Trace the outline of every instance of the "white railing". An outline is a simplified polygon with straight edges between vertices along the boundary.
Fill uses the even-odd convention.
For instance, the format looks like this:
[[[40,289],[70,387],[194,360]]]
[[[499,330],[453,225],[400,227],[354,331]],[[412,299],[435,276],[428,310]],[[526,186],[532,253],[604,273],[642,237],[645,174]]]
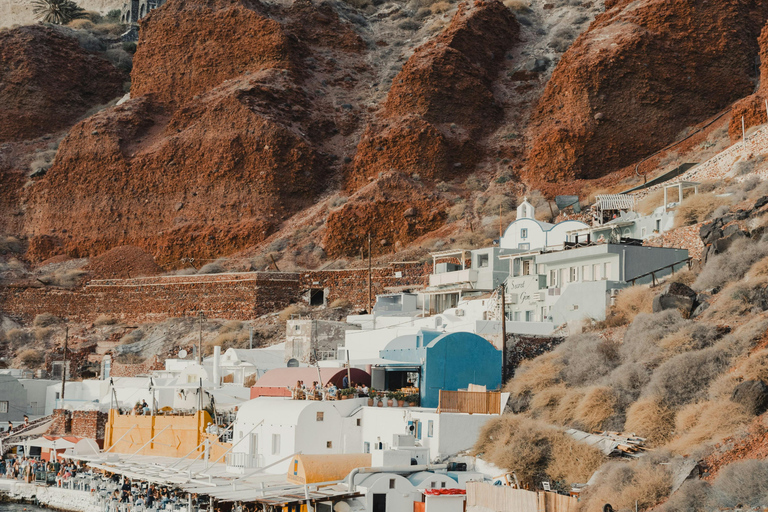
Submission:
[[[226,465],[235,468],[254,469],[263,467],[263,456],[259,454],[253,455],[249,453],[239,452],[233,452],[226,455]]]
[[[474,269],[466,269],[462,270],[435,274],[431,274],[429,282],[430,286],[436,286],[469,282],[476,282],[477,280],[478,271]]]

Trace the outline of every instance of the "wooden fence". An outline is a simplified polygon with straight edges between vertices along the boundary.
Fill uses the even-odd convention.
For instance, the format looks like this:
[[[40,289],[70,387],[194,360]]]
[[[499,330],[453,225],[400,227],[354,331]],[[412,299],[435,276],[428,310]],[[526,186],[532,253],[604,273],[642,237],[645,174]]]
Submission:
[[[481,392],[459,391],[452,391],[440,390],[439,395],[439,400],[438,413],[458,413],[481,414],[500,414],[501,400],[501,392]]]
[[[562,495],[552,492],[538,492],[512,488],[507,486],[498,486],[481,482],[467,482],[467,508],[475,506],[492,510],[496,512],[575,512],[577,508],[577,499],[569,496]]]

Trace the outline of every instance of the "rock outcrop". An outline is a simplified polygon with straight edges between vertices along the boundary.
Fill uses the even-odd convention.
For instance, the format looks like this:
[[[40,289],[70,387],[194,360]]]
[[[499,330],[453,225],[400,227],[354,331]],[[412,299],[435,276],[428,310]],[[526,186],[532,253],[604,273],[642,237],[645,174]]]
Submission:
[[[744,127],[748,128],[768,122],[768,108],[766,108],[766,100],[768,100],[768,24],[763,29],[759,37],[760,79],[760,87],[755,93],[737,102],[733,107],[731,121],[729,127],[729,134],[732,140],[739,140],[742,136],[742,116],[744,119]]]
[[[68,34],[68,30],[36,25],[0,31],[0,143],[30,139],[68,128],[91,108],[106,103],[123,94],[122,85],[127,76],[97,54],[86,51],[79,44],[77,39]]]
[[[478,139],[494,127],[504,115],[494,96],[492,87],[507,52],[518,40],[519,26],[510,11],[498,1],[460,5],[450,24],[440,35],[417,49],[394,79],[383,108],[376,121],[368,126],[359,145],[351,170],[347,177],[347,187],[353,190],[362,186],[382,172],[396,171],[432,180],[446,180],[458,174],[469,174],[483,153]]]
[[[634,162],[671,142],[684,129],[710,117],[754,90],[754,62],[758,52],[757,38],[766,16],[764,3],[727,0],[719,2],[699,2],[656,0],[637,2],[622,0],[606,5],[607,10],[574,43],[559,62],[532,116],[528,131],[532,144],[528,157],[525,179],[532,184],[582,178],[597,178]]]

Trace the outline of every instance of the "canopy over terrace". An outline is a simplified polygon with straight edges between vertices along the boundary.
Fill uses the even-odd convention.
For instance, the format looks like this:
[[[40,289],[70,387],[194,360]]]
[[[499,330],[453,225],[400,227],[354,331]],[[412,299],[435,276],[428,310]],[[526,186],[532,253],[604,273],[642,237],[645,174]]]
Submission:
[[[306,485],[291,484],[286,481],[286,476],[264,473],[266,467],[257,469],[246,475],[233,474],[226,471],[226,465],[219,463],[212,464],[201,460],[178,459],[174,458],[134,455],[115,455],[103,453],[90,459],[88,466],[120,475],[131,479],[179,489],[185,492],[206,495],[222,502],[257,502],[270,504],[293,503],[310,499],[313,503],[324,502],[334,502],[360,495],[356,493],[349,493],[344,485],[336,481],[323,482]],[[293,453],[289,458],[298,455]],[[90,458],[81,457],[84,461]]]
[[[332,383],[337,387],[341,388],[343,379],[347,374],[347,368],[283,368],[271,370],[262,376],[251,389],[251,398],[256,398],[261,396],[284,397],[291,397],[290,389],[296,386],[297,381],[303,381],[308,388],[314,381],[318,381],[318,373],[322,385],[326,386]],[[362,384],[370,386],[371,380],[370,374],[358,368],[349,369],[351,382]]]

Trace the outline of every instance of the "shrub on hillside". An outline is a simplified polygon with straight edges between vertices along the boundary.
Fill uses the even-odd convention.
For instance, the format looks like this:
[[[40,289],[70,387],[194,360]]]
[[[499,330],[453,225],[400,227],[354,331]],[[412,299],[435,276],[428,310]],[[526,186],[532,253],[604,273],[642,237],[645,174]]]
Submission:
[[[220,328],[218,333],[222,334],[240,331],[244,326],[243,322],[235,320],[225,322]]]
[[[724,197],[720,197],[711,193],[691,195],[680,202],[675,211],[675,218],[674,223],[675,227],[680,227],[698,223],[708,219],[717,208],[730,202],[728,198]]]
[[[718,338],[718,331],[714,325],[703,323],[688,323],[679,330],[666,336],[659,341],[659,345],[664,351],[664,357],[665,359],[681,353],[706,348],[713,345]]]
[[[302,310],[300,306],[296,304],[291,304],[285,308],[279,313],[278,317],[280,321],[284,323],[288,320],[290,320],[293,315],[299,315]]]
[[[330,307],[330,308],[334,309],[338,308],[343,309],[348,309],[352,307],[352,305],[350,301],[346,299],[342,298],[338,298],[331,302]]]
[[[517,369],[513,378],[505,385],[505,391],[512,393],[514,395],[522,395],[526,393],[535,393],[539,391],[550,387],[560,382],[560,374],[563,368],[559,358],[555,353],[550,352],[531,360],[524,361]]]
[[[637,315],[641,313],[652,313],[652,306],[655,293],[649,286],[641,285],[626,288],[620,291],[615,303],[614,310],[615,314],[620,315],[628,322],[632,322]]]
[[[671,496],[669,500],[659,507],[659,512],[710,512],[712,509],[710,504],[711,490],[709,483],[703,480],[695,479],[689,479]]]
[[[61,319],[54,315],[50,313],[43,313],[36,315],[33,321],[33,326],[38,327],[46,327],[60,323]]]
[[[122,345],[135,343],[143,339],[145,332],[141,329],[136,329],[121,337],[120,342]]]
[[[688,321],[683,319],[679,311],[675,309],[649,314],[639,314],[628,328],[620,347],[619,352],[624,362],[634,362],[652,366],[657,365],[663,357],[663,350],[659,344],[663,338],[681,329]]]
[[[101,314],[94,322],[94,326],[100,327],[101,326],[107,326],[114,325],[118,323],[117,319],[109,315],[105,315]]]
[[[639,510],[646,510],[656,505],[670,494],[672,478],[668,466],[658,464],[667,461],[662,458],[649,454],[638,460],[630,462],[620,461],[611,462],[605,465],[598,474],[594,483],[585,489],[580,498],[580,510],[602,510],[603,504],[610,503],[614,510],[635,510],[636,501]]]
[[[713,500],[720,509],[764,507],[768,496],[768,460],[745,460],[736,462],[723,468],[712,483],[712,494]]]
[[[511,10],[516,13],[522,14],[530,11],[530,6],[528,2],[524,0],[504,0],[504,5]]]
[[[443,1],[438,1],[431,5],[429,9],[434,14],[438,14],[446,12],[450,10],[452,6],[449,2]]]
[[[522,484],[537,485],[541,480],[562,481],[567,486],[573,483],[584,483],[605,459],[597,449],[578,442],[568,436],[564,432],[526,417],[506,414],[485,423],[473,452],[494,464],[515,473]]]
[[[44,342],[52,335],[54,330],[52,328],[38,327],[34,328],[32,332],[35,339],[39,342]]]
[[[220,261],[216,261],[207,264],[201,267],[197,272],[197,274],[213,274],[222,273],[226,271]]]
[[[682,455],[690,455],[692,451],[700,448],[705,443],[716,443],[728,436],[733,435],[736,430],[747,423],[752,417],[743,406],[729,400],[725,400],[704,402],[686,407],[680,410],[676,417],[676,431],[683,427],[688,428],[667,445],[669,449]]]
[[[594,382],[607,375],[620,364],[619,349],[618,345],[595,334],[576,334],[568,337],[555,351],[558,356],[563,367],[561,374],[562,379],[570,386],[583,386]]]
[[[0,254],[14,253],[18,253],[22,252],[23,247],[19,239],[13,236],[8,236],[2,235],[0,238]]]
[[[40,367],[43,363],[45,359],[44,354],[38,350],[32,349],[27,349],[19,354],[19,358],[24,367],[30,369],[35,369]]]
[[[615,413],[616,396],[610,388],[602,386],[593,386],[586,389],[583,397],[574,411],[574,419],[582,429],[589,431],[604,429],[604,425],[608,419],[612,417]]]
[[[419,29],[421,25],[417,22],[412,20],[404,20],[397,25],[399,29],[410,31],[415,31]]]
[[[679,354],[661,365],[656,369],[646,389],[646,394],[658,396],[668,405],[673,407],[683,405],[700,398],[704,398],[710,383],[728,367],[731,359],[727,353],[717,347],[711,347],[706,349]]]
[[[585,392],[584,388],[569,388],[565,393],[558,401],[557,407],[551,412],[550,417],[552,422],[560,425],[567,426],[572,424],[576,416],[576,411],[585,396]]]
[[[664,198],[664,192],[662,188],[649,193],[636,204],[636,211],[644,215],[650,215],[657,207],[663,206]]]
[[[694,284],[694,289],[703,290],[721,287],[730,282],[734,282],[743,278],[754,264],[768,256],[768,241],[764,240],[757,241],[745,238],[735,241],[727,251],[709,258]]]
[[[606,377],[600,381],[600,384],[610,387],[613,391],[616,397],[616,401],[615,408],[617,413],[622,414],[626,411],[629,406],[637,400],[640,395],[642,390],[649,382],[651,373],[644,365],[637,363],[625,363],[615,369]]]
[[[657,397],[646,397],[632,404],[627,411],[624,430],[646,438],[650,446],[659,446],[670,440],[675,424],[675,413]]]
[[[12,348],[17,348],[31,341],[32,337],[31,333],[23,329],[15,328],[9,330],[5,333],[5,337],[7,341],[8,341]]]

